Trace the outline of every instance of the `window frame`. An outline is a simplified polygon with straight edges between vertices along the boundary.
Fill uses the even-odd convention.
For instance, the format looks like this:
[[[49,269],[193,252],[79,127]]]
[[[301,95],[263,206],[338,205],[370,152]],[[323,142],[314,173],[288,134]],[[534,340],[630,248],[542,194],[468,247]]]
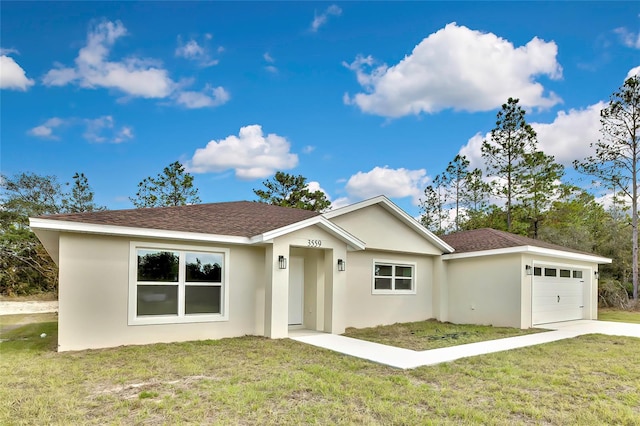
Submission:
[[[416,295],[417,271],[417,263],[415,262],[404,261],[384,259],[373,259],[372,264],[372,272],[371,287],[372,295]],[[376,265],[387,266],[392,266],[392,274],[390,277],[392,284],[392,289],[375,289],[376,271]],[[407,290],[403,289],[395,289],[395,282],[396,278],[406,279],[408,277],[396,276],[395,273],[397,266],[411,268],[412,273],[411,280],[411,289]]]
[[[130,241],[129,266],[128,299],[128,325],[153,325],[186,323],[209,322],[228,321],[229,299],[229,277],[230,249],[226,248],[197,246],[172,243],[155,243],[135,241]],[[137,316],[137,290],[139,285],[174,285],[174,282],[167,282],[137,281],[138,263],[137,250],[156,250],[172,252],[179,252],[179,268],[177,285],[178,289],[178,315],[159,315]],[[196,285],[209,285],[213,283],[186,282],[186,254],[195,252],[222,255],[222,260],[220,314],[208,313],[185,314],[185,295],[187,286]]]

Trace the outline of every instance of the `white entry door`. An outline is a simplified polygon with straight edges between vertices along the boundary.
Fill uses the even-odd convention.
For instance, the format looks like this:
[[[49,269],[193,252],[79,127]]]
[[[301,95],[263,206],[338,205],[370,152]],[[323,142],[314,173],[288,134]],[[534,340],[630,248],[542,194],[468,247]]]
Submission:
[[[303,323],[304,286],[304,258],[291,256],[290,259],[289,295],[288,320],[288,325],[302,325]]]
[[[584,315],[584,295],[585,281],[583,277],[584,271],[577,268],[565,267],[560,267],[552,265],[536,265],[533,280],[532,293],[532,324],[535,325],[548,323],[582,319]]]

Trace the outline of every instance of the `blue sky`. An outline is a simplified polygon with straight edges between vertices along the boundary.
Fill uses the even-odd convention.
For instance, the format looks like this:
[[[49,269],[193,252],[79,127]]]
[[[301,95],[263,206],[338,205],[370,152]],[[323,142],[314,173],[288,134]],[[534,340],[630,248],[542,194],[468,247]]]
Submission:
[[[1,2],[0,74],[1,166],[3,175],[24,172],[55,175],[64,183],[76,172],[84,172],[96,193],[96,201],[112,209],[129,208],[138,183],[179,159],[193,174],[203,202],[256,199],[252,191],[277,170],[303,175],[326,192],[338,206],[383,193],[415,216],[421,191],[459,152],[468,156],[474,166],[482,167],[479,144],[494,125],[496,113],[509,96],[518,97],[538,134],[539,146],[566,166],[590,153],[589,143],[598,139],[598,111],[627,76],[640,71],[640,6],[635,2],[396,2],[392,3],[238,2]]]

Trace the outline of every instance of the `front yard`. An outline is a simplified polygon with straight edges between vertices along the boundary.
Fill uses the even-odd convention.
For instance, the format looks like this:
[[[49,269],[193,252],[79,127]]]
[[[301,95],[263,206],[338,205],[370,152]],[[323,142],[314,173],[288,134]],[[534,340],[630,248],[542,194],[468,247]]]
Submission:
[[[495,424],[533,423],[552,424],[636,424],[640,416],[640,339],[604,336],[588,336],[522,349],[465,359],[450,363],[407,371],[398,370],[291,341],[248,337],[212,341],[127,347],[59,354],[55,352],[56,322],[32,324],[2,333],[2,338],[11,340],[0,343],[0,424],[304,424],[449,424],[472,423]]]
[[[434,349],[503,338],[523,335],[545,331],[541,329],[531,329],[523,330],[512,328],[475,325],[460,325],[439,322],[435,320],[406,323],[398,323],[392,325],[358,329],[351,328],[347,329],[344,335],[348,337],[419,351]]]

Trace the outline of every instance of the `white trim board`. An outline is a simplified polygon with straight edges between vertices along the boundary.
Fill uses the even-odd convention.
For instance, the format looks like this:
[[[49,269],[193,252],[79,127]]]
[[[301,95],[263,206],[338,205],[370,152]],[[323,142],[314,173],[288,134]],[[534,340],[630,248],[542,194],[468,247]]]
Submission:
[[[528,253],[571,260],[580,261],[591,262],[599,264],[608,264],[612,263],[612,259],[599,256],[545,248],[527,245],[522,246],[498,249],[448,254],[443,255],[443,260],[451,260],[494,255],[524,253]]]

